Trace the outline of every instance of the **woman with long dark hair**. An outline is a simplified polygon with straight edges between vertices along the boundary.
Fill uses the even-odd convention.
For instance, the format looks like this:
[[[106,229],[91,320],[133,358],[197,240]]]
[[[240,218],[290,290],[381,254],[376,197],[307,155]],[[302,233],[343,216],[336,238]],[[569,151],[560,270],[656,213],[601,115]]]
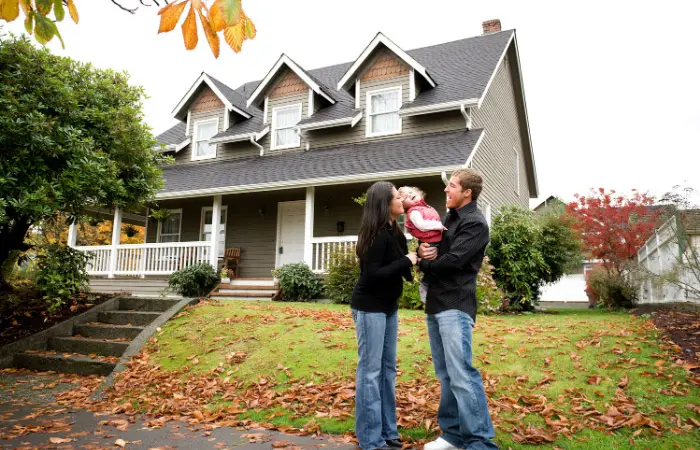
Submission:
[[[396,357],[398,329],[398,300],[402,293],[403,279],[412,280],[411,266],[417,263],[417,254],[408,252],[406,239],[395,219],[403,213],[402,199],[394,186],[388,182],[376,182],[368,189],[359,231],[356,253],[360,261],[360,276],[354,288],[351,300],[352,315],[355,323],[358,346],[358,362],[356,376],[356,433],[360,448],[365,450],[402,448],[397,429],[395,397]]]

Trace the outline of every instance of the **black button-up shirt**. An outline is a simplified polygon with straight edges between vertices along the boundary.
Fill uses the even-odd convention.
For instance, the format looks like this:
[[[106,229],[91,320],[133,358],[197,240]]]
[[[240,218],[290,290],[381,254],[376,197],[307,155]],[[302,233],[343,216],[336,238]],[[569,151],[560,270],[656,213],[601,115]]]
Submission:
[[[476,297],[476,281],[489,240],[489,230],[487,222],[477,207],[476,200],[458,209],[450,209],[443,222],[447,230],[443,232],[443,238],[438,249],[438,257],[434,260],[421,260],[419,266],[425,277],[428,287],[426,306],[426,313],[434,314],[451,309],[457,309],[466,312],[476,321],[477,302]]]
[[[388,225],[379,231],[369,246],[364,257],[360,262],[360,276],[353,290],[351,301],[351,308],[367,312],[383,312],[389,314],[398,310],[398,300],[402,293],[403,287],[403,277],[408,281],[412,280],[411,263],[410,259],[406,257],[408,250],[405,236],[394,231],[393,226]]]

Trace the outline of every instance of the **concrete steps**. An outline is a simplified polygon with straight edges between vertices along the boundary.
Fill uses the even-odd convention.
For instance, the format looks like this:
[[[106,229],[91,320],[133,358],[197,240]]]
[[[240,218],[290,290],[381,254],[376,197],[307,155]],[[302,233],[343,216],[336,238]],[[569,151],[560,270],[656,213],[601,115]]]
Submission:
[[[98,321],[103,323],[121,325],[146,326],[154,320],[160,315],[160,312],[132,311],[110,311],[108,312],[100,312],[98,315]]]
[[[83,324],[74,326],[74,334],[87,337],[99,339],[116,339],[125,338],[131,340],[144,330],[144,327],[128,326],[120,326],[113,324],[93,323],[95,324]]]
[[[99,311],[92,315],[94,322],[76,322],[67,330],[69,335],[50,336],[40,350],[27,350],[13,355],[13,364],[17,367],[45,371],[50,370],[69,373],[84,374],[109,375],[113,370],[132,342],[145,328],[169,309],[177,304],[178,300],[145,298],[122,297],[116,300],[110,310]]]
[[[249,301],[254,300],[271,301],[278,293],[278,289],[273,278],[261,278],[249,279],[244,278],[242,279],[234,279],[227,282],[223,282],[212,292],[210,296],[218,300],[244,300]]]
[[[15,366],[23,368],[41,371],[52,370],[57,372],[72,373],[83,375],[100,375],[105,376],[111,373],[116,365],[118,358],[108,358],[76,354],[61,354],[48,352],[42,353],[25,353],[16,354],[14,358]]]

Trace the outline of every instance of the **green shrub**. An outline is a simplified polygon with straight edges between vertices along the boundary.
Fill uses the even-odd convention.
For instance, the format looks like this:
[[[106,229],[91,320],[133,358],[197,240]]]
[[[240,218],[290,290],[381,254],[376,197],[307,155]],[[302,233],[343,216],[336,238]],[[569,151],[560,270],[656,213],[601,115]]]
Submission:
[[[540,289],[544,284],[556,282],[565,274],[580,266],[582,262],[580,238],[573,229],[573,221],[569,216],[550,214],[536,217],[529,211],[516,207],[504,207],[500,215],[494,218],[490,233],[491,240],[487,253],[494,267],[493,277],[508,299],[511,309],[528,311],[533,310],[540,294]]]
[[[494,267],[490,263],[489,258],[485,257],[477,277],[476,293],[477,299],[477,313],[487,315],[501,312],[507,307],[507,303],[503,293],[493,278]]]
[[[404,280],[402,294],[399,300],[399,308],[414,310],[424,310],[424,304],[420,298],[419,289],[420,283],[422,279],[422,274],[418,273],[417,274],[414,269],[413,277],[413,281],[409,282]]]
[[[283,301],[308,301],[316,297],[324,290],[321,281],[312,271],[306,263],[301,262],[299,263],[293,263],[284,265],[278,269],[273,270],[273,276],[278,279],[279,287]]]
[[[204,297],[218,284],[220,280],[218,275],[212,266],[207,263],[198,263],[175,272],[169,277],[168,283],[170,288],[184,297]]]
[[[354,245],[346,252],[337,251],[331,253],[328,274],[326,280],[326,291],[330,300],[335,303],[348,304],[350,303],[351,298],[354,287],[359,277],[360,269],[359,264],[356,259]]]
[[[37,272],[36,285],[49,305],[48,310],[52,312],[64,305],[66,301],[87,287],[89,279],[86,269],[88,256],[82,252],[69,247],[54,243],[43,247],[37,257]]]
[[[587,285],[586,289],[588,294],[595,299],[600,306],[610,309],[626,309],[634,307],[637,303],[638,299],[638,287],[622,275],[612,272],[605,271],[605,267],[599,266],[587,274]]]

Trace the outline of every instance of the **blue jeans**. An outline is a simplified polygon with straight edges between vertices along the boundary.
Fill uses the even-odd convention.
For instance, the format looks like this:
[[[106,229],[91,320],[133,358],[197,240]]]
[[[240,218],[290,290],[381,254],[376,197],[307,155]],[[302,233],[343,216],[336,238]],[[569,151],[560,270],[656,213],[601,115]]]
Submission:
[[[352,316],[356,326],[356,333],[358,344],[358,361],[356,375],[356,417],[355,428],[360,448],[366,450],[382,447],[387,439],[398,439],[396,420],[395,385],[398,326],[398,316],[397,312],[388,315],[384,313],[366,312],[353,309]]]
[[[449,310],[434,314],[427,314],[427,321],[432,357],[436,374],[441,384],[441,394],[438,412],[438,423],[442,432],[442,438],[457,447],[465,449],[498,449],[493,440],[495,433],[488,409],[485,391],[480,373],[472,364],[472,329],[475,321],[466,313],[459,310]]]

